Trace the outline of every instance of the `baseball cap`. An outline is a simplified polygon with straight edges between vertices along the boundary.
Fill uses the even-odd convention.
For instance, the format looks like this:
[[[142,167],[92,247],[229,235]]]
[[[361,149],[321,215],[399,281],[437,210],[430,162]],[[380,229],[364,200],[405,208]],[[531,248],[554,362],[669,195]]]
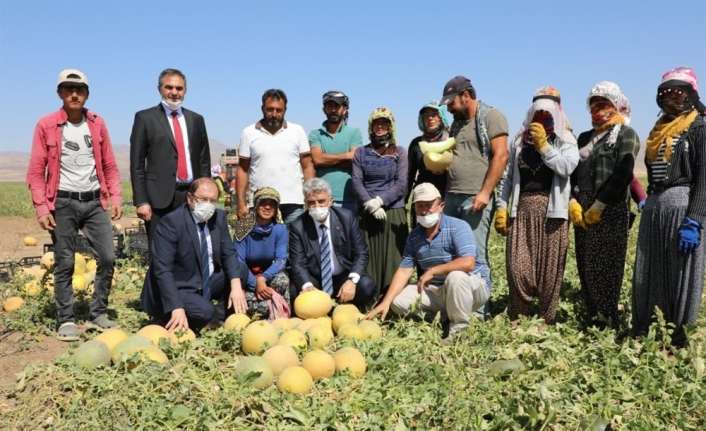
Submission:
[[[438,190],[433,184],[429,183],[422,183],[413,188],[413,203],[420,201],[432,201],[438,198],[441,198],[440,192]]]
[[[58,79],[57,86],[67,83],[82,84],[88,87],[88,81],[86,75],[81,71],[77,69],[63,69],[59,74]]]
[[[343,92],[334,90],[326,92],[322,97],[324,105],[327,101],[332,101],[338,104],[338,105],[349,106],[349,100],[347,96]]]
[[[462,92],[467,89],[473,89],[470,79],[469,79],[464,76],[459,75],[454,77],[445,84],[440,105],[446,105],[451,102],[454,97]]]

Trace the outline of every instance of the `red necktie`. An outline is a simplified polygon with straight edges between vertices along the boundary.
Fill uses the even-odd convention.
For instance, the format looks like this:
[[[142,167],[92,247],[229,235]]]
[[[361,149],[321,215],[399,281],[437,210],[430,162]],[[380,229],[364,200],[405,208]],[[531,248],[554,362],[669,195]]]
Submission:
[[[172,111],[172,122],[177,152],[177,179],[181,181],[186,181],[188,178],[188,172],[183,137],[180,124],[178,120],[178,111]]]

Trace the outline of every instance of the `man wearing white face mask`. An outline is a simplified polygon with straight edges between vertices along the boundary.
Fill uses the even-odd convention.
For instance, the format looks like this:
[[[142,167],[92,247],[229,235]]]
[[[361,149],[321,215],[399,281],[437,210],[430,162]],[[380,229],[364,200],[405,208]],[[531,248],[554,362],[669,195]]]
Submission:
[[[197,178],[210,176],[211,169],[209,143],[203,116],[182,107],[186,91],[186,79],[184,74],[176,69],[166,69],[159,74],[158,87],[162,103],[136,113],[130,138],[130,172],[133,194],[133,203],[138,217],[146,222],[148,237],[152,236],[160,218],[184,204],[186,192],[191,182]]]
[[[227,310],[232,308],[235,313],[247,312],[247,305],[240,278],[244,268],[238,263],[227,225],[224,211],[215,207],[219,194],[217,186],[211,178],[199,178],[192,183],[187,194],[187,203],[165,216],[154,231],[151,246],[151,264],[145,282],[141,297],[142,308],[157,322],[172,331],[191,328],[197,331],[209,323],[220,323],[225,317]],[[212,305],[213,298],[219,302],[217,306]]]
[[[467,327],[471,315],[488,301],[490,295],[488,266],[476,260],[477,250],[475,240],[469,225],[462,220],[443,214],[444,205],[438,190],[431,183],[423,183],[415,187],[413,194],[414,208],[418,225],[412,231],[407,240],[400,265],[394,275],[388,291],[382,301],[368,315],[368,319],[379,315],[384,319],[391,308],[397,315],[406,315],[416,302],[420,300],[422,310],[426,313],[433,314],[440,312],[449,322],[449,336],[451,337]],[[419,277],[416,286],[407,284],[416,267],[418,271]]]
[[[321,178],[313,178],[304,182],[303,187],[305,204],[308,210],[289,225],[289,259],[291,266],[290,278],[292,282],[291,301],[301,292],[311,289],[320,289],[333,297],[340,303],[351,302],[361,309],[367,308],[373,301],[377,292],[373,279],[364,273],[368,262],[368,248],[358,226],[357,217],[347,209],[332,206],[333,201],[329,184]]]

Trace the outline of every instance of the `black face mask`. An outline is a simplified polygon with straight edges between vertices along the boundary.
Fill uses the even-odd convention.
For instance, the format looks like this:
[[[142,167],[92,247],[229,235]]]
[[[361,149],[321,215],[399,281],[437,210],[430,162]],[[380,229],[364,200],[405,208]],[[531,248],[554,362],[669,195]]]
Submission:
[[[370,137],[371,143],[372,143],[374,147],[387,146],[391,144],[392,142],[392,137],[391,133],[388,132],[388,133],[382,136],[376,136],[375,134],[371,134]]]
[[[343,118],[341,115],[335,114],[327,114],[327,121],[331,123],[339,123],[342,119]]]

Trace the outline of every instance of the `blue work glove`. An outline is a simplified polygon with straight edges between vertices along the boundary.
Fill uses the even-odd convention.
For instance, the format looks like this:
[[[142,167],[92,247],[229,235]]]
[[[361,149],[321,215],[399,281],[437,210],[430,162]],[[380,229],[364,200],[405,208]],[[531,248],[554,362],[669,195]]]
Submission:
[[[641,211],[643,210],[646,203],[646,199],[642,199],[638,204],[638,208],[640,212]]]
[[[701,224],[694,220],[688,217],[685,217],[678,231],[679,237],[679,250],[683,253],[688,254],[695,250],[700,245],[700,238]]]

